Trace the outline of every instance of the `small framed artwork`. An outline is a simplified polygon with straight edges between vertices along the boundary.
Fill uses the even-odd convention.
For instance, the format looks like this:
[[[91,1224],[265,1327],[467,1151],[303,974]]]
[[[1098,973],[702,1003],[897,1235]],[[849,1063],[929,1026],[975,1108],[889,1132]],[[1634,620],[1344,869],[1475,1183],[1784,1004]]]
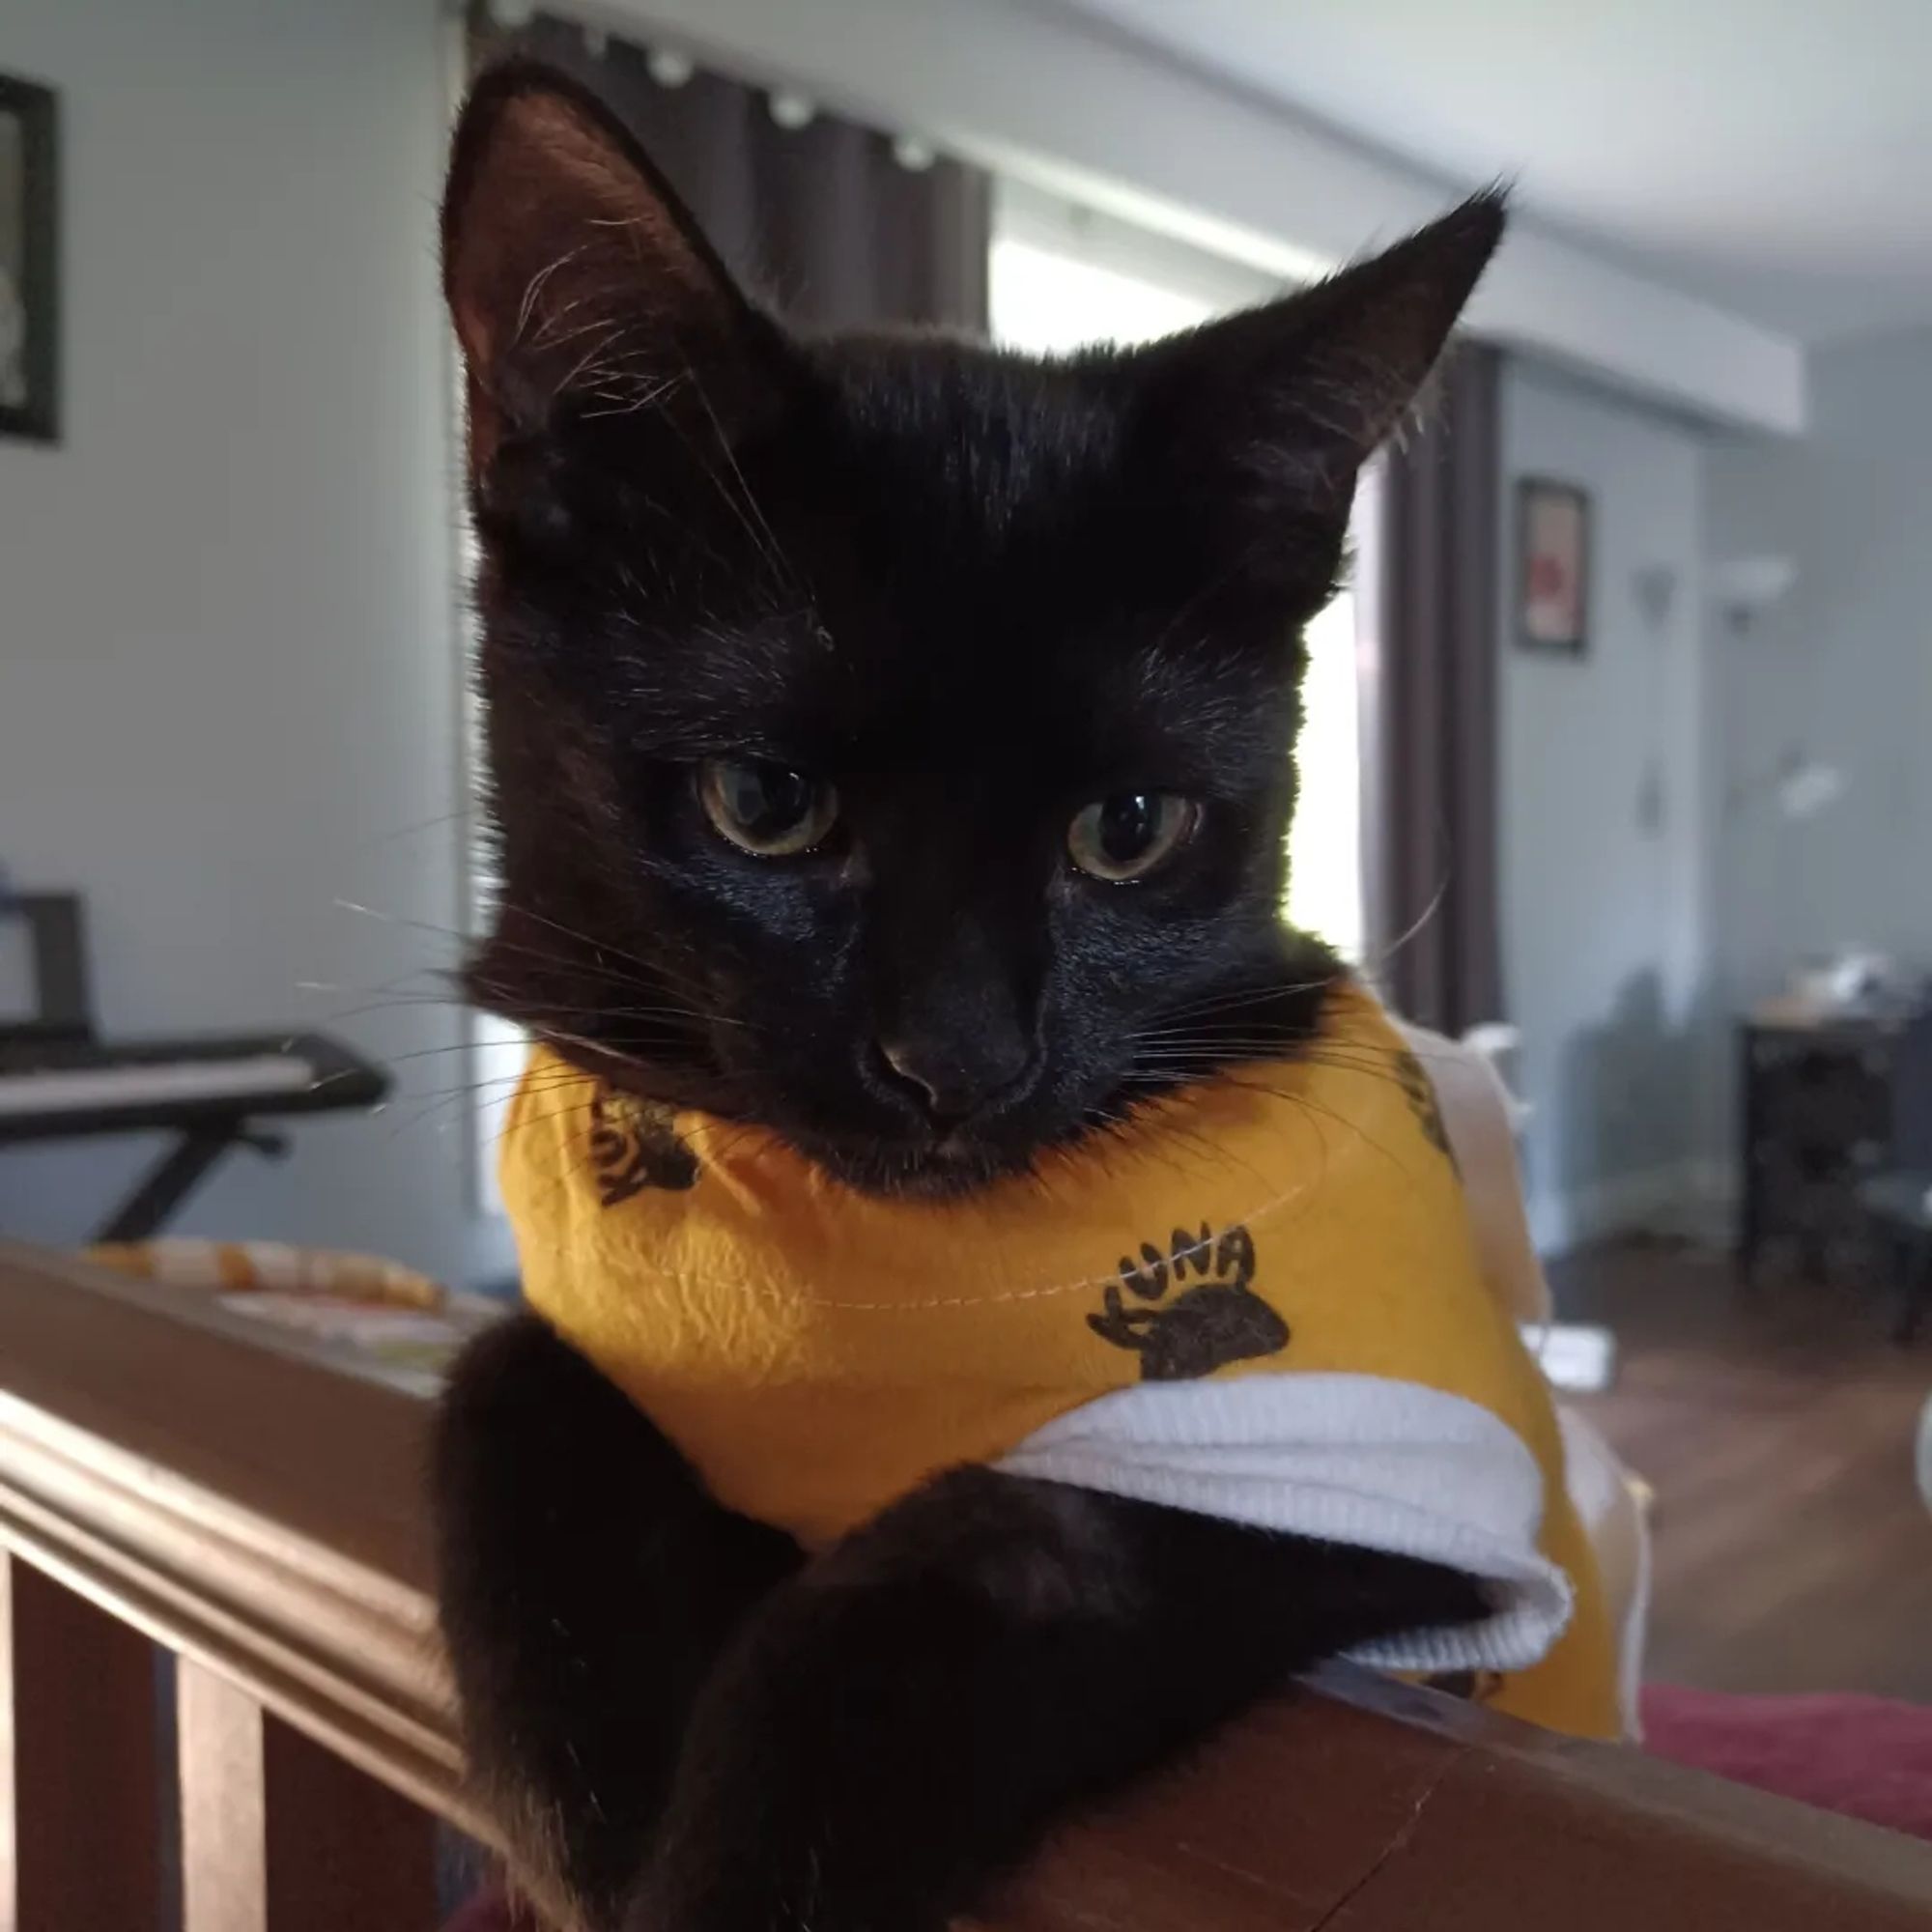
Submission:
[[[53,441],[58,436],[58,154],[56,96],[46,87],[0,74],[0,436]]]
[[[1582,658],[1587,650],[1590,498],[1577,486],[1539,477],[1522,477],[1518,484],[1519,534],[1519,641],[1527,649]]]

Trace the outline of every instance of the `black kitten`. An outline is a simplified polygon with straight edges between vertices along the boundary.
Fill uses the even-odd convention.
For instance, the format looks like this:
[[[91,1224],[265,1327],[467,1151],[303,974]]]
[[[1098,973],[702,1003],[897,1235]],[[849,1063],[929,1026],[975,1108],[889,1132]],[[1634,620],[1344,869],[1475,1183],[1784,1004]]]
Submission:
[[[480,84],[460,128],[444,214],[447,290],[466,355],[501,911],[471,970],[472,992],[617,1088],[772,1127],[838,1179],[866,1189],[958,1191],[1117,1121],[1153,1090],[1306,1040],[1337,966],[1280,923],[1302,625],[1332,594],[1358,467],[1409,405],[1501,232],[1500,201],[1481,196],[1391,251],[1297,297],[1147,349],[1043,364],[936,337],[798,340],[747,301],[629,135],[570,83],[513,67]],[[974,1469],[947,1476],[809,1563],[783,1536],[718,1510],[641,1414],[527,1319],[492,1335],[461,1371],[440,1436],[444,1615],[474,1757],[526,1864],[588,1922],[689,1932],[916,1932],[973,1905],[1065,1808],[1153,1765],[1299,1666],[1378,1635],[1484,1615],[1477,1587],[1455,1574]]]

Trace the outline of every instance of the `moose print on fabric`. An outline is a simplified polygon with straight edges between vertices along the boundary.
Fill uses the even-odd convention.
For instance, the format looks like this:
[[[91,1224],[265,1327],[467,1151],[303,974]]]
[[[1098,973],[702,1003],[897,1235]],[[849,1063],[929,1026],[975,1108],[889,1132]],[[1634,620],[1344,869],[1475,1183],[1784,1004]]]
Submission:
[[[1426,1140],[1439,1151],[1460,1177],[1460,1166],[1450,1140],[1434,1085],[1415,1053],[1404,1049],[1393,1058],[1393,1072]]]
[[[588,1149],[602,1206],[608,1209],[627,1201],[646,1186],[678,1191],[691,1189],[698,1178],[698,1161],[675,1131],[670,1109],[601,1086],[592,1101]]]
[[[1122,1258],[1118,1282],[1103,1287],[1104,1312],[1088,1316],[1089,1325],[1105,1341],[1139,1353],[1142,1380],[1160,1381],[1201,1378],[1230,1363],[1277,1353],[1290,1342],[1289,1324],[1251,1288],[1256,1266],[1255,1245],[1247,1227],[1233,1223],[1218,1235],[1205,1222],[1196,1235],[1175,1229],[1166,1251],[1143,1242],[1139,1261]]]

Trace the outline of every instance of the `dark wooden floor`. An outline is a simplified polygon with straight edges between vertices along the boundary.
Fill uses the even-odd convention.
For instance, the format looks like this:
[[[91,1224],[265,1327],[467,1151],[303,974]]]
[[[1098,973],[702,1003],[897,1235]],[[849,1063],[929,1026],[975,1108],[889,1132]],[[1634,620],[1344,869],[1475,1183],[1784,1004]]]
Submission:
[[[1646,1245],[1601,1249],[1555,1264],[1550,1275],[1566,1319],[1605,1321],[1618,1335],[1621,1370],[1610,1393],[1577,1400],[1656,1490],[1656,1597],[1649,1678],[1732,1690],[1860,1690],[1932,1703],[1932,1520],[1914,1484],[1914,1447],[1919,1412],[1932,1391],[1932,1329],[1916,1349],[1898,1349],[1886,1336],[1890,1311],[1865,1287],[1773,1279],[1747,1293],[1735,1285],[1727,1259],[1685,1248]]]

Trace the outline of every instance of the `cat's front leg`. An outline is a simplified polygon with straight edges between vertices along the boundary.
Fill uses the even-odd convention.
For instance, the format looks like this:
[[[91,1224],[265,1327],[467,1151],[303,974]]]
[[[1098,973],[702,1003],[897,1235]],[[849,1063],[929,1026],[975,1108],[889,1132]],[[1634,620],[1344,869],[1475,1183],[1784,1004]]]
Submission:
[[[656,1861],[630,1910],[633,1932],[933,1932],[958,1914],[981,1908],[999,1878],[1027,1858],[1057,1820],[1160,1763],[1307,1664],[1380,1634],[1480,1620],[1492,1606],[1470,1579],[1430,1564],[1249,1530],[1223,1522],[980,1468],[941,1477],[810,1565],[762,1607],[719,1664],[694,1712]]]
[[[749,1610],[798,1566],[791,1539],[718,1508],[666,1439],[616,1388],[534,1317],[520,1316],[485,1333],[460,1362],[439,1420],[436,1459],[440,1608],[474,1780],[508,1840],[520,1878],[560,1921],[610,1925],[646,1857],[693,1701],[705,1675]]]

